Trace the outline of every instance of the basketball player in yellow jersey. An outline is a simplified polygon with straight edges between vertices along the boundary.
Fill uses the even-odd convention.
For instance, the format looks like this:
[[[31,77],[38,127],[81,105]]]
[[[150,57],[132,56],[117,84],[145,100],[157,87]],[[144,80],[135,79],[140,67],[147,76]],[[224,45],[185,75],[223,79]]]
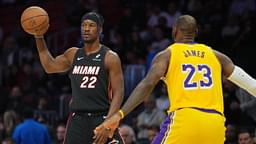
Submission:
[[[243,88],[256,97],[256,80],[251,77],[239,67],[234,65],[230,59],[222,53],[218,52],[203,44],[198,44],[194,42],[197,31],[197,26],[196,21],[192,16],[186,15],[182,15],[176,21],[172,32],[175,43],[171,45],[156,56],[153,61],[152,66],[146,77],[142,80],[134,90],[124,105],[120,110],[94,130],[95,136],[98,139],[104,131],[105,128],[112,128],[109,134],[110,138],[118,125],[120,120],[144,100],[151,92],[160,79],[164,79],[167,86],[170,103],[169,114],[164,123],[162,123],[160,132],[155,138],[152,143],[155,144],[223,144],[225,139],[225,128],[224,124],[225,120],[223,113],[223,107],[222,84],[221,80],[223,75],[232,82]]]

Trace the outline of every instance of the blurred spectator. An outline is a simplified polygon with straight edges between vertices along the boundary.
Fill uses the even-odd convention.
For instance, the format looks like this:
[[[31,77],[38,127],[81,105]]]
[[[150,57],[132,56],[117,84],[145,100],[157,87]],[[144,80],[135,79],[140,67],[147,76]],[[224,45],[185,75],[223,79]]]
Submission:
[[[152,142],[154,138],[158,133],[160,129],[160,127],[158,126],[152,126],[148,128],[148,138],[150,142]]]
[[[137,119],[138,137],[140,139],[148,138],[148,128],[154,126],[160,126],[160,125],[165,118],[167,116],[161,110],[157,109],[155,104],[155,100],[152,94],[149,98],[144,101],[145,110],[138,115]]]
[[[4,64],[3,65],[3,84],[10,94],[10,90],[12,86],[13,88],[13,86],[17,85],[17,79],[16,79],[18,71],[18,66],[15,65],[7,66]]]
[[[24,92],[29,93],[33,92],[35,90],[34,87],[36,87],[38,82],[39,82],[38,76],[34,73],[32,64],[30,63],[24,63],[19,70],[17,76],[17,84],[21,87]]]
[[[63,144],[64,142],[66,129],[66,125],[64,123],[60,123],[57,125],[56,132],[56,142],[55,140],[54,144]]]
[[[14,131],[12,137],[15,142],[15,144],[51,144],[51,141],[49,133],[47,128],[43,125],[33,119],[33,111],[31,108],[27,107],[23,109],[24,122],[18,125],[17,126]]]
[[[164,112],[166,112],[168,109],[170,104],[169,103],[169,99],[167,94],[167,90],[165,84],[162,84],[160,90],[160,96],[156,98],[156,107],[160,110]]]
[[[58,115],[56,111],[49,109],[48,100],[44,97],[40,97],[38,101],[37,109],[34,112],[34,117],[38,122],[46,124],[49,126],[53,126],[58,120]]]
[[[13,133],[14,129],[16,126],[17,115],[16,114],[13,110],[9,110],[5,112],[4,115],[4,120],[3,118],[4,122],[4,128],[5,132],[4,133],[5,137],[11,137],[12,133]]]
[[[119,129],[119,132],[124,141],[125,144],[135,144],[136,142],[136,136],[134,131],[133,128],[127,125],[121,125]]]
[[[30,49],[28,41],[30,40],[28,40],[24,38],[25,39],[19,40],[22,42],[19,42],[19,45],[20,49],[19,47],[18,60],[18,65],[21,66],[25,64],[23,63],[32,63],[30,64],[34,63],[35,59],[34,61],[34,54],[32,50]]]
[[[167,19],[165,17],[161,16],[158,20],[158,27],[159,27],[163,30],[164,36],[164,37],[168,37],[166,38],[171,39],[172,37],[173,36],[169,33],[172,31],[171,28],[170,29],[167,25]]]
[[[197,16],[201,11],[203,6],[201,1],[197,0],[189,0],[187,4],[187,8],[188,12],[190,12],[192,14]]]
[[[149,70],[151,63],[157,52],[158,53],[160,51],[165,49],[171,42],[168,38],[164,36],[163,28],[162,30],[161,27],[157,26],[153,28],[153,33],[154,39],[151,44],[152,45],[148,46],[148,52],[146,66],[147,64],[147,70]]]
[[[243,112],[249,116],[253,121],[251,124],[252,125],[256,125],[256,98],[244,90],[240,88],[237,88],[236,93],[236,95],[240,103],[238,104],[240,105],[238,105],[242,112]]]
[[[10,92],[10,95],[8,97],[7,106],[7,110],[13,110],[19,115],[20,115],[24,105],[23,100],[22,102],[23,93],[20,87],[19,86],[16,86],[12,87],[12,88]]]
[[[0,142],[4,140],[3,139],[5,138],[5,129],[2,115],[0,115]]]
[[[249,128],[244,128],[243,130],[243,128],[239,131],[238,136],[238,144],[254,144],[253,139],[254,135],[254,131],[249,130]]]
[[[233,15],[233,16],[228,17],[228,19],[226,23],[222,29],[222,30],[221,34],[224,41],[226,41],[224,45],[223,43],[223,46],[227,55],[233,55],[231,54],[235,52],[233,45],[232,47],[233,42],[237,39],[240,31],[239,21],[238,20],[238,16]]]
[[[18,45],[16,40],[15,37],[11,36],[4,38],[4,40],[3,45],[1,53],[1,59],[4,65],[7,66],[14,65],[16,64],[17,66],[18,60]]]
[[[225,137],[226,139],[224,144],[237,144],[237,127],[235,125],[231,124],[227,124],[226,126]]]
[[[166,38],[163,31],[164,30],[157,26],[155,27],[154,28],[153,34],[154,36],[154,41],[153,41],[151,46],[153,51],[156,52],[158,52],[165,49],[171,42],[167,37]]]
[[[233,37],[237,36],[240,29],[239,25],[237,24],[239,24],[238,17],[236,16],[230,16],[227,21],[226,25],[223,27],[222,32],[222,37],[224,38],[229,37]]]
[[[125,91],[125,97],[123,98],[127,99],[127,98],[135,87],[145,75],[146,74],[145,67],[144,65],[137,65],[133,64],[135,65],[127,65],[124,70],[124,75]]]
[[[127,52],[126,49],[124,39],[122,35],[114,29],[111,29],[110,34],[110,41],[113,46],[111,47],[113,47],[113,51],[117,52],[119,55],[123,55]],[[125,57],[121,57],[119,58],[123,61],[122,62],[127,64],[128,63],[129,63],[127,59],[127,56],[123,56]]]
[[[129,63],[132,64],[145,64],[146,53],[147,53],[146,47],[142,40],[141,39],[139,34],[138,31],[132,31],[129,36],[128,43],[128,47],[127,45],[128,49],[129,47],[128,52],[132,52],[134,54],[135,58],[136,59],[128,58],[127,58]]]
[[[244,122],[240,121],[243,119],[241,111],[236,105],[232,103],[238,103],[239,101],[236,96],[236,86],[232,83],[225,79],[223,79],[223,87],[224,105],[224,113],[226,117],[226,123],[233,123],[231,124],[239,125]]]
[[[15,144],[13,140],[11,140],[13,139],[9,137],[5,139],[2,141],[2,144]]]
[[[178,9],[178,7],[176,3],[172,1],[168,3],[167,13],[165,12],[163,12],[159,15],[165,17],[167,21],[167,26],[168,28],[172,28],[173,25],[175,21],[181,14],[181,13]],[[169,32],[171,32],[170,30]]]
[[[126,5],[123,9],[123,14],[118,25],[118,32],[120,32],[120,33],[124,38],[125,39],[129,38],[129,36],[127,34],[131,32],[133,29],[133,25],[134,27],[135,23],[131,7],[127,6]]]
[[[230,110],[235,112],[240,113],[240,117],[239,119],[240,125],[247,126],[251,126],[255,125],[256,121],[256,98],[251,95],[244,90],[231,83],[232,82],[225,81],[225,86],[229,85],[234,91],[234,95],[232,96],[235,96],[237,100],[231,100],[231,103],[229,104]]]
[[[147,10],[149,11],[147,11],[149,15],[149,17],[147,22],[147,26],[150,28],[153,28],[158,25],[158,19],[159,19],[161,15],[159,14],[163,13],[163,12],[158,5],[154,4],[155,5],[150,5]]]

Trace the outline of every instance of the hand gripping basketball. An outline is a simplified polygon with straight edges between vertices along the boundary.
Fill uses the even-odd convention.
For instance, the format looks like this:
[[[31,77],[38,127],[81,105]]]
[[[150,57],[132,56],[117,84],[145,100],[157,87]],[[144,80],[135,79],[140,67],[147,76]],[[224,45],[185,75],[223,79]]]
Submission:
[[[40,7],[36,6],[31,6],[24,10],[21,16],[21,23],[23,30],[32,35],[39,36],[40,36],[44,35],[47,31],[49,27],[49,17],[46,11]]]

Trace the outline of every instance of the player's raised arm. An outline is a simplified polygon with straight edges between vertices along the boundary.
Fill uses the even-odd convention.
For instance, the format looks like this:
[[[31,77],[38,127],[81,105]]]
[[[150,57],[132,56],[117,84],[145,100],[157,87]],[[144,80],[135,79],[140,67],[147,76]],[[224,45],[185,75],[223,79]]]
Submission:
[[[222,66],[223,75],[229,80],[234,83],[238,86],[244,89],[254,96],[256,96],[256,80],[253,78],[242,69],[239,67],[233,64],[233,62],[225,55],[219,52],[215,51],[215,53],[219,60]]]
[[[65,51],[64,54],[62,54],[58,56],[55,58],[51,55],[48,49],[45,41],[42,35],[41,37],[35,36],[36,43],[40,59],[42,65],[44,69],[47,73],[54,73],[63,72],[67,71],[70,67],[72,63],[74,55],[78,48],[73,47]]]
[[[77,49],[78,48],[71,48],[67,50],[64,54],[60,55],[55,58],[51,55],[47,47],[46,43],[44,39],[44,35],[47,31],[49,27],[49,18],[48,14],[43,8],[36,6],[31,6],[24,10],[21,16],[21,23],[23,30],[32,35],[34,35],[36,41],[36,45],[38,50],[41,63],[44,69],[47,73],[54,73],[63,72],[67,71],[70,67],[75,53]]]

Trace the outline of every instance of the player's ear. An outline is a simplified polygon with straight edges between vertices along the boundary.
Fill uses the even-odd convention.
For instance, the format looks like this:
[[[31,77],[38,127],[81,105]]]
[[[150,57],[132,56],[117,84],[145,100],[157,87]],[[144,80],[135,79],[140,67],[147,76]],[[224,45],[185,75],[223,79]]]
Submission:
[[[172,39],[176,39],[175,38],[177,34],[177,32],[176,27],[173,27],[172,30]]]
[[[100,35],[102,33],[103,29],[102,27],[98,27],[98,34]]]

